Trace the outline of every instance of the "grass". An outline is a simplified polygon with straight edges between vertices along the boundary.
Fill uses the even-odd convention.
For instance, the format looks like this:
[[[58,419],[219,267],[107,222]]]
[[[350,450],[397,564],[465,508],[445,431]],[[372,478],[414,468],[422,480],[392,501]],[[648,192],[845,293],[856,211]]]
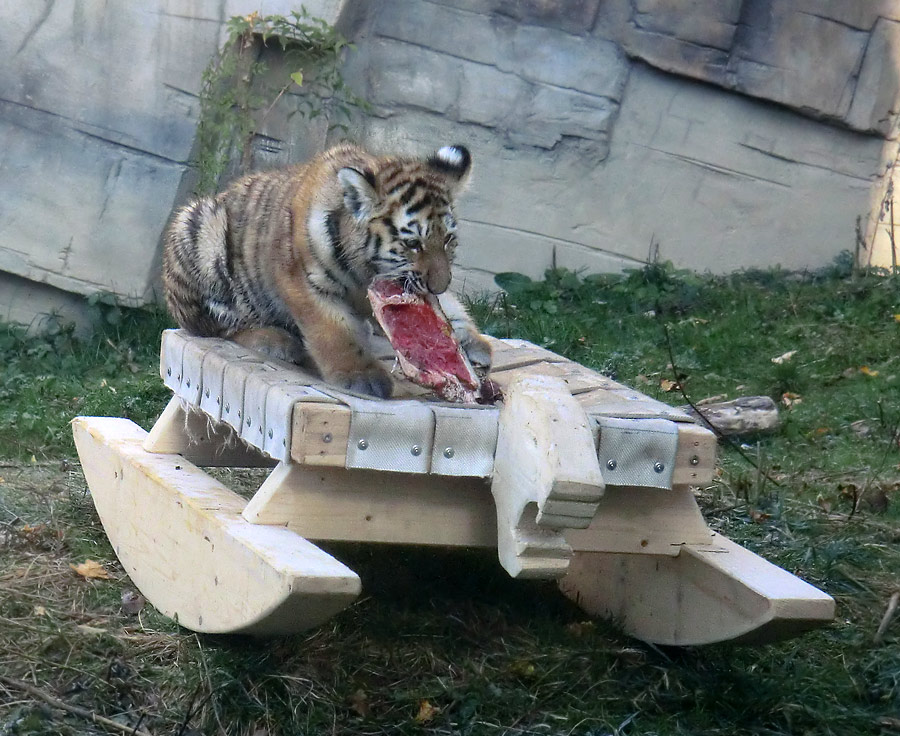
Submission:
[[[692,399],[766,393],[782,403],[782,426],[775,434],[745,439],[744,451],[763,467],[760,473],[731,448],[722,447],[719,479],[698,495],[710,525],[833,594],[839,606],[834,625],[776,645],[754,648],[725,645],[683,650],[654,648],[626,638],[607,622],[590,622],[548,584],[511,582],[488,553],[338,545],[329,548],[362,575],[365,593],[358,603],[308,635],[264,642],[188,634],[146,606],[135,615],[123,612],[120,595],[131,588],[94,514],[71,445],[68,422],[75,413],[128,416],[147,427],[169,398],[158,377],[158,335],[166,317],[107,308],[99,332],[83,342],[65,330],[37,339],[7,327],[0,336],[0,539],[0,674],[26,680],[65,701],[154,734],[496,734],[664,736],[733,734],[880,735],[900,733],[900,621],[895,620],[880,645],[872,641],[891,593],[900,586],[900,320],[900,279],[830,272],[802,275],[766,271],[725,277],[696,276],[657,263],[626,276],[584,277],[558,270],[537,283],[506,274],[507,295],[472,306],[488,332],[531,339],[673,404],[684,403],[679,393],[665,391],[676,377]],[[0,684],[0,735],[111,733]],[[82,580],[68,566],[89,558],[103,562],[112,580]],[[253,479],[234,474],[234,485],[249,487]],[[771,360],[795,350],[781,365]]]

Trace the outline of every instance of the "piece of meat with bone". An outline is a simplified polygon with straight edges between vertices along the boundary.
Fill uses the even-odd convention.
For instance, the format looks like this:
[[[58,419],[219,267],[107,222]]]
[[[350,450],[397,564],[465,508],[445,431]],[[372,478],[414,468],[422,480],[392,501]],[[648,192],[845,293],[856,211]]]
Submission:
[[[492,403],[500,398],[496,385],[488,379],[482,381],[463,352],[450,324],[440,308],[437,298],[430,294],[421,295],[406,291],[398,282],[391,280],[378,280],[368,288],[368,296],[376,320],[380,324],[396,354],[403,374],[412,381],[430,389],[447,401],[465,403]]]

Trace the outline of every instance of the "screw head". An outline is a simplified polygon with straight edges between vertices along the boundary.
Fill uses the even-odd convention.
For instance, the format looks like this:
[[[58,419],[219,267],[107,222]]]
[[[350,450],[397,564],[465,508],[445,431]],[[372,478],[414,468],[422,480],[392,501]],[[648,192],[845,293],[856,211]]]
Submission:
[[[167,376],[171,376],[172,375],[172,371],[171,367],[168,367],[167,370]]]
[[[205,391],[205,397],[208,398],[210,397],[210,390],[207,388]]]
[[[695,455],[690,458],[690,464],[694,466],[698,465],[700,461],[699,456]]]
[[[187,388],[190,388],[191,384],[191,380],[189,378],[186,380],[186,384]]]
[[[615,470],[617,466],[617,463],[615,459],[609,459],[606,464],[608,469],[611,470]]]
[[[325,443],[329,443],[332,442],[333,437],[331,433],[325,433],[322,437],[322,441]]]
[[[657,461],[654,465],[654,471],[657,473],[662,473],[665,469],[665,465],[661,462]]]
[[[274,433],[272,429],[269,429],[268,431],[268,435],[269,439],[272,439],[274,435]]]
[[[227,402],[225,404],[225,411],[226,413],[230,413],[230,404],[231,403]]]
[[[358,444],[358,448],[363,451],[367,449],[369,445],[368,441],[365,439],[360,439],[357,444]]]
[[[455,452],[453,448],[452,447],[448,447],[444,449],[443,454],[445,458],[450,459],[454,456]]]
[[[418,456],[421,454],[422,450],[420,446],[418,445],[414,445],[411,449],[411,454],[414,456]]]

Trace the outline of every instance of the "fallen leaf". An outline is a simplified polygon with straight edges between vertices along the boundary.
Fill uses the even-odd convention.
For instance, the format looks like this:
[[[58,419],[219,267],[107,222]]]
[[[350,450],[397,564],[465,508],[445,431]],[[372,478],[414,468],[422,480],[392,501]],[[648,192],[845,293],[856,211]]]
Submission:
[[[41,605],[35,605],[33,609],[33,615],[40,617],[47,615],[47,611],[45,607]]]
[[[771,518],[771,514],[752,509],[750,511],[750,516],[751,520],[755,523],[761,523]]]
[[[418,712],[414,719],[418,723],[426,723],[431,721],[440,711],[440,709],[436,707],[426,700],[422,700],[420,703]]]
[[[86,561],[77,565],[70,564],[70,567],[79,575],[87,579],[111,579],[111,574],[98,562],[87,558]]]
[[[75,628],[76,628],[83,633],[95,635],[107,633],[105,629],[100,628],[91,626],[84,624],[77,624]]]
[[[665,378],[661,378],[659,383],[660,387],[663,391],[667,393],[675,391],[680,389],[680,384],[676,381],[669,379]]]
[[[531,678],[535,676],[536,672],[536,668],[534,664],[525,660],[517,660],[510,665],[509,670],[513,675],[523,678]]]
[[[816,499],[817,505],[826,513],[830,513],[832,509],[832,505],[830,501],[826,500],[820,493]]]
[[[368,698],[365,692],[361,688],[350,696],[350,704],[352,709],[359,715],[365,718],[371,714],[371,708],[368,702]]]
[[[896,322],[900,323],[900,314],[894,314],[893,317]]]
[[[123,612],[127,615],[135,615],[141,611],[145,604],[145,598],[137,592],[130,590],[124,590],[121,596],[121,605]]]
[[[567,631],[575,637],[579,638],[593,631],[595,627],[594,622],[590,621],[585,621],[581,622],[572,622],[565,627]]]
[[[859,368],[859,372],[867,376],[872,377],[876,377],[879,375],[879,371],[872,369],[865,365]]]
[[[787,352],[786,352],[781,355],[771,359],[771,362],[775,364],[782,364],[791,360],[793,356],[797,354],[798,350],[792,350]]]
[[[785,407],[790,408],[802,402],[802,397],[798,394],[791,392],[785,392],[782,396],[782,403]]]

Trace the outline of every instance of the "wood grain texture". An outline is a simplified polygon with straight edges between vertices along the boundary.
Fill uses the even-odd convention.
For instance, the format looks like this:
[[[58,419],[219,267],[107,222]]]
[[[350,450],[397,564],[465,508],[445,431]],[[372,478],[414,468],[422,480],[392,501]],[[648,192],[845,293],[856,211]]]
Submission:
[[[361,590],[358,576],[337,560],[287,529],[249,524],[241,517],[246,501],[179,456],[150,453],[143,449],[146,433],[127,419],[78,417],[72,422],[75,442],[95,506],[119,560],[136,586],[157,609],[191,630],[210,633],[248,633],[261,635],[299,631],[320,624],[351,603]]]

